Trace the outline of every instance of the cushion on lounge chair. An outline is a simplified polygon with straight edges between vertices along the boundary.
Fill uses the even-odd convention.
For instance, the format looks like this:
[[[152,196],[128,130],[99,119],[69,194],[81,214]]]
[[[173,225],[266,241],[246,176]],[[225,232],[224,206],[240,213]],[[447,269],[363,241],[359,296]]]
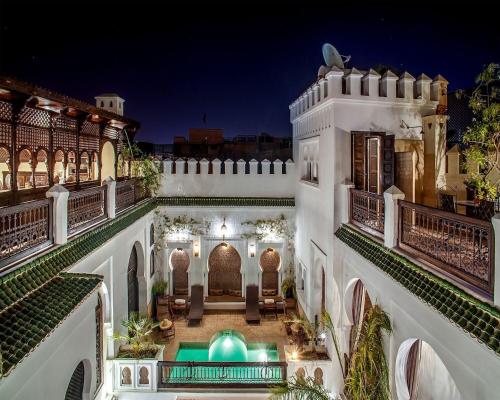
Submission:
[[[222,296],[224,292],[223,289],[210,289],[209,294],[211,296]]]

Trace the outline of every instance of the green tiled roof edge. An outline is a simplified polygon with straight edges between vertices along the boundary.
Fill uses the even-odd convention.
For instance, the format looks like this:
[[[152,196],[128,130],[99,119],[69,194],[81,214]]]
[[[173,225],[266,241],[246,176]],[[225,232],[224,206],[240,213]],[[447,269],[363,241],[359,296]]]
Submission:
[[[14,271],[0,278],[0,313],[7,308],[44,284],[107,241],[134,222],[155,208],[158,202],[151,198],[129,212],[93,229],[70,241],[66,244],[36,258]]]
[[[162,206],[187,206],[210,207],[295,207],[295,198],[280,198],[258,197],[158,197],[157,200],[158,204]]]
[[[102,281],[103,277],[99,275],[89,274],[75,274],[63,272],[53,278],[9,309],[10,313],[6,312],[0,315],[0,377],[6,376],[62,323],[80,305],[98,288]],[[40,302],[49,303],[55,299],[57,304],[52,307],[42,307]],[[12,314],[19,316],[18,321]]]
[[[344,225],[336,231],[335,235],[343,242],[383,271],[407,289],[425,303],[436,310],[441,314],[499,355],[500,355],[500,312],[495,308],[473,297],[457,287],[427,271],[398,254],[348,226]]]

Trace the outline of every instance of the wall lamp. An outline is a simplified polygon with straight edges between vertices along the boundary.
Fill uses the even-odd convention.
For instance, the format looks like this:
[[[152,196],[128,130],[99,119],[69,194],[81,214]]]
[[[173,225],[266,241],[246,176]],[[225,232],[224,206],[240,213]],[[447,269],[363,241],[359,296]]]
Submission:
[[[400,128],[403,129],[410,129],[419,128],[421,129],[420,132],[421,135],[424,135],[423,127],[422,125],[418,126],[410,126],[403,120],[401,120]]]

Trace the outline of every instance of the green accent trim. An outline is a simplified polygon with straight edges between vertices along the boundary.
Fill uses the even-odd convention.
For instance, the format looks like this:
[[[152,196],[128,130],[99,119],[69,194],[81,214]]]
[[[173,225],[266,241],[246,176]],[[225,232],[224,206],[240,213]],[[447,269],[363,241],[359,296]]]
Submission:
[[[57,247],[45,254],[36,258],[12,272],[0,278],[0,314],[25,296],[36,290],[42,285],[90,253],[156,207],[156,201],[148,200],[132,210],[93,229],[70,241],[63,246]]]
[[[348,226],[343,225],[335,234],[339,239],[407,289],[425,303],[437,311],[453,323],[467,332],[474,338],[488,347],[500,356],[500,314],[499,310],[477,299],[450,283],[413,263],[407,259]]]
[[[63,272],[68,268],[155,208],[158,203],[154,200],[148,200],[130,211],[91,230],[63,245],[31,261],[14,271],[0,278],[0,377],[8,374],[15,366],[56,329],[58,325],[82,303],[100,284],[103,278],[98,275]]]
[[[99,287],[103,278],[97,275],[85,274],[72,274],[62,273],[52,279],[37,290],[0,314],[0,377],[8,375],[14,367],[27,356],[47,337],[81,304]]]
[[[278,198],[256,197],[158,197],[157,200],[158,205],[163,206],[179,206],[214,207],[295,207],[295,202],[294,198]]]

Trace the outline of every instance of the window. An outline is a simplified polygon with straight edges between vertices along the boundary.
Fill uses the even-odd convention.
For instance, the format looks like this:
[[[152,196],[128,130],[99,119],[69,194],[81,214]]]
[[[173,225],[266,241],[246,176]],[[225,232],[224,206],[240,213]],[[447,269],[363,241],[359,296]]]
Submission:
[[[104,101],[101,100],[100,105],[100,107],[104,107]]]
[[[120,102],[118,104],[120,110],[122,107],[122,103]]]
[[[150,229],[150,245],[151,247],[154,243],[154,224],[151,224]]]
[[[319,183],[319,137],[313,137],[315,138],[306,139],[301,141],[299,151],[301,162],[301,181],[312,183],[316,185]]]
[[[155,259],[154,250],[151,250],[150,257],[150,277],[152,277],[154,275],[155,271]]]
[[[113,103],[111,100],[109,103],[109,107],[113,107]]]

